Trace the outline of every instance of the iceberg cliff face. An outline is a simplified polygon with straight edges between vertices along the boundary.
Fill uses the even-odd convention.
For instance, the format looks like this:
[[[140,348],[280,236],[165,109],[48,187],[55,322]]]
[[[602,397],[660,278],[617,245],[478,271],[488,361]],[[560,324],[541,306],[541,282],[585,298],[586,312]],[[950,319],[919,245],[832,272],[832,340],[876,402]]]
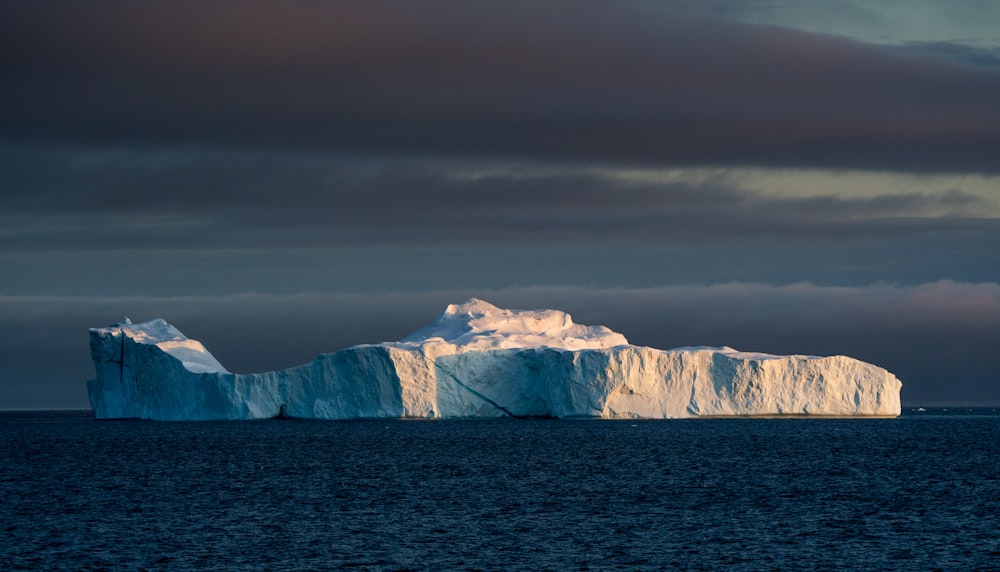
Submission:
[[[437,322],[400,341],[358,346],[318,356],[308,364],[284,370],[251,374],[230,374],[198,341],[188,339],[162,319],[89,330],[97,377],[87,384],[91,402],[97,418],[140,418],[169,420],[256,419],[282,416],[320,419],[387,418],[519,417],[674,418],[715,416],[815,415],[822,416],[898,416],[901,382],[885,369],[847,357],[780,356],[740,352],[728,347],[663,350],[629,345],[625,337],[602,326],[578,326],[565,312],[505,310],[473,298],[461,305],[450,305]]]

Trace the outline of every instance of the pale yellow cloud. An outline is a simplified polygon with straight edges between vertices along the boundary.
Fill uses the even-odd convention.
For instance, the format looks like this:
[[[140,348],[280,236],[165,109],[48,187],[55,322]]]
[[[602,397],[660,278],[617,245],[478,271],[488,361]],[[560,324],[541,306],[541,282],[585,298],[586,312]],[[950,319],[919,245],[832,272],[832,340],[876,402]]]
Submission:
[[[967,216],[977,218],[1000,218],[1000,176],[973,174],[920,174],[842,170],[734,168],[608,169],[592,169],[595,174],[617,180],[645,184],[719,185],[744,191],[750,195],[764,199],[833,198],[844,200],[860,200],[917,195],[933,199],[921,205],[920,210],[907,214],[926,217],[949,216]]]

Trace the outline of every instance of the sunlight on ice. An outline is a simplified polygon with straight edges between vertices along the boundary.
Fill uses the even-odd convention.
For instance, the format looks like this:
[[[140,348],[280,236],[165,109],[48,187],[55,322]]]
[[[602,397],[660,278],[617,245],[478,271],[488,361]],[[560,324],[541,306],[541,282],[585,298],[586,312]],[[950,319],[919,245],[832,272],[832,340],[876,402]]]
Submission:
[[[256,419],[282,416],[319,419],[501,417],[665,418],[784,415],[893,417],[900,414],[900,381],[886,370],[848,357],[782,356],[717,347],[687,347],[665,350],[629,345],[625,337],[605,327],[575,324],[567,313],[555,310],[507,310],[474,298],[448,307],[436,322],[400,341],[356,346],[316,357],[312,362],[285,370],[247,374],[230,374],[197,340],[191,340],[162,319],[138,324],[127,323],[89,330],[96,377],[87,384],[92,406],[98,418],[203,419]]]

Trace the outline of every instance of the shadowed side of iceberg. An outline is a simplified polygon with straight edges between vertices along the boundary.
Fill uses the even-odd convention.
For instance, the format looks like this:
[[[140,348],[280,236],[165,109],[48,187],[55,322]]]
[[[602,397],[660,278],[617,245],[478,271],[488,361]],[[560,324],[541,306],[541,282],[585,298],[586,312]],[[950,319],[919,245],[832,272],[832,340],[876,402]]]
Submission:
[[[281,405],[279,375],[251,377],[229,373],[219,366],[218,371],[195,371],[189,366],[173,351],[160,347],[165,343],[145,343],[136,339],[127,325],[91,330],[91,351],[96,371],[96,378],[88,382],[88,392],[92,408],[97,418],[135,418],[169,420],[253,419],[274,417],[279,414]]]

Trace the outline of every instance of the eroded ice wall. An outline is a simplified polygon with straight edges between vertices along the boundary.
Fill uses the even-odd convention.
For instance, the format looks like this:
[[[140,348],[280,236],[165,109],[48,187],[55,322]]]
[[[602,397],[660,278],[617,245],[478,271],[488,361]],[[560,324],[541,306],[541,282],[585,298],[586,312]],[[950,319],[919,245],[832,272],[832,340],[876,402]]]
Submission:
[[[253,374],[231,374],[197,341],[188,339],[163,320],[93,329],[90,333],[96,376],[87,386],[97,418],[141,418],[171,420],[270,418],[280,416],[328,419],[371,418],[537,417],[666,418],[731,415],[898,416],[901,382],[885,369],[847,357],[783,356],[740,352],[730,348],[680,348],[668,351],[629,345],[623,336],[604,327],[576,325],[568,314],[553,310],[526,311],[501,309],[474,298],[463,304],[449,305],[438,321],[399,342],[358,346],[318,356],[310,363],[285,370]]]

